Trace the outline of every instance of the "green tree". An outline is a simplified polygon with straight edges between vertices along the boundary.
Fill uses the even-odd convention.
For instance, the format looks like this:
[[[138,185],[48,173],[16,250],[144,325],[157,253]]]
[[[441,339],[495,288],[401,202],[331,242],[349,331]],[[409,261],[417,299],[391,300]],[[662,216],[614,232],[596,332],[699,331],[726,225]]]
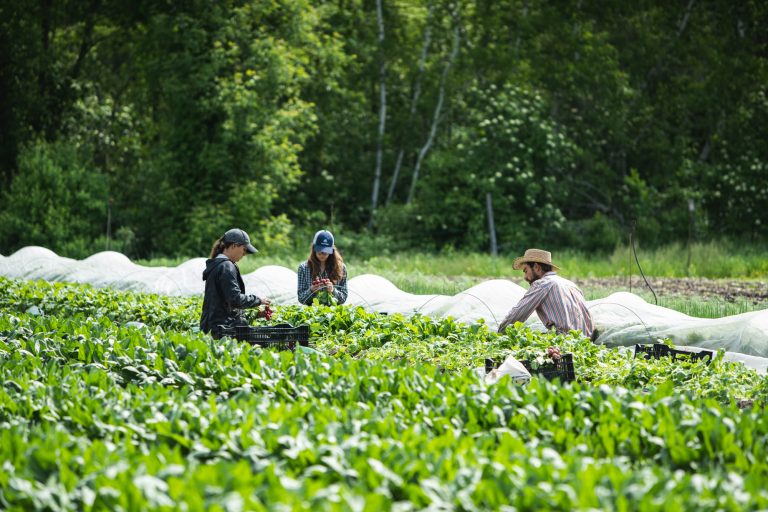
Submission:
[[[14,178],[9,189],[3,196],[3,207],[0,211],[0,238],[9,241],[11,245],[40,245],[58,253],[82,258],[104,249],[93,244],[102,233],[106,223],[107,205],[107,182],[101,174],[93,172],[86,155],[78,154],[73,145],[67,141],[52,143],[38,141],[23,150],[19,158],[19,171]]]
[[[460,127],[454,124],[451,138],[443,143],[419,187],[417,205],[406,211],[418,220],[410,228],[408,218],[401,218],[402,207],[392,207],[387,218],[391,236],[416,231],[414,238],[429,236],[440,245],[458,242],[462,249],[487,250],[489,240],[486,211],[486,193],[492,194],[499,244],[501,248],[516,250],[529,244],[559,238],[563,231],[565,219],[561,211],[563,204],[559,181],[571,172],[575,164],[575,148],[561,129],[548,120],[548,107],[539,93],[509,85],[501,88],[491,85],[483,89],[476,87],[469,90],[463,99],[468,103],[462,106],[469,114]]]

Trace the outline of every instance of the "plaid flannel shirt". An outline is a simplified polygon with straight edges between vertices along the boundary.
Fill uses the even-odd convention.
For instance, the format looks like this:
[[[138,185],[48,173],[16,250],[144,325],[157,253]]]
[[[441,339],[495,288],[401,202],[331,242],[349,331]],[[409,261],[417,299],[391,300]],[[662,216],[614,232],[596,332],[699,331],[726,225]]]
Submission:
[[[312,292],[311,287],[312,281],[311,270],[307,261],[299,265],[297,272],[298,276],[297,296],[300,303],[306,305],[311,305],[313,300],[318,292]],[[338,304],[342,304],[346,301],[348,296],[347,281],[347,272],[346,265],[343,265],[342,272],[342,278],[340,282],[334,284],[334,288],[333,295]],[[317,277],[321,279],[330,278],[324,270]]]

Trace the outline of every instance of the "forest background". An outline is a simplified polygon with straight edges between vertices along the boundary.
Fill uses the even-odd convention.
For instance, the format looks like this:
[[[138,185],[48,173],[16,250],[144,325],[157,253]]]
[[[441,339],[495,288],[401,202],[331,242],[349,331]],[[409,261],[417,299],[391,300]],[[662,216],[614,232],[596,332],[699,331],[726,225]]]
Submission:
[[[206,255],[213,240],[233,225],[247,229],[260,249],[275,252],[308,245],[307,235],[324,226],[342,234],[346,248],[368,253],[409,250],[489,251],[494,238],[499,252],[516,253],[531,245],[608,253],[632,231],[645,246],[713,240],[761,244],[768,225],[768,3],[761,1],[703,1],[377,0],[291,1],[7,0],[0,4],[0,253],[7,255],[26,245],[43,245],[65,256],[82,257],[110,248],[135,258]],[[488,229],[491,211],[496,230]]]

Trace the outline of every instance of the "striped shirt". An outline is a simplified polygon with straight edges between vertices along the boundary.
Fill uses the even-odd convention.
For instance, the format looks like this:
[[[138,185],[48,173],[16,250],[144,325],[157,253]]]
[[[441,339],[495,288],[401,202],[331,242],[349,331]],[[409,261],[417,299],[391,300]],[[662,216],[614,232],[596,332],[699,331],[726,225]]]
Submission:
[[[572,282],[559,276],[552,270],[532,283],[529,289],[516,305],[509,312],[498,328],[498,332],[503,333],[508,325],[512,325],[516,322],[525,322],[534,310],[543,324],[549,329],[555,328],[558,333],[567,333],[571,330],[580,330],[586,337],[591,337],[593,330],[593,323],[591,314],[587,308],[582,291]]]

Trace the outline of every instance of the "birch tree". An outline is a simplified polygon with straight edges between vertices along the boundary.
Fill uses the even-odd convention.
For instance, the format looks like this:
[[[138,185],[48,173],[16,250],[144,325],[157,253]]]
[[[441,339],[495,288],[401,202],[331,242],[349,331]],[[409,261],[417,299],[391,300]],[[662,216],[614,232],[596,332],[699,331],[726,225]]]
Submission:
[[[439,123],[445,96],[446,83],[451,69],[458,55],[460,44],[460,25],[458,15],[458,6],[456,6],[452,14],[453,22],[453,41],[451,51],[447,58],[441,77],[439,87],[438,100],[433,115],[431,127],[426,141],[420,150],[418,156],[417,161],[415,165],[410,188],[406,204],[410,204],[413,199],[422,163],[433,143]]]
[[[386,104],[386,64],[384,52],[384,46],[385,36],[382,3],[382,0],[376,0],[376,9],[378,29],[378,41],[380,54],[379,67],[379,79],[380,101],[377,143],[376,160],[371,201],[371,215],[368,227],[372,227],[375,213],[378,204],[378,200],[381,178],[381,173],[383,154],[383,142],[385,131],[387,102]]]
[[[408,115],[406,126],[410,126],[413,119],[421,92],[421,84],[423,77],[427,58],[431,41],[431,24],[430,24],[433,7],[433,3],[430,1],[427,7],[427,13],[425,22],[423,42],[418,65],[418,69]],[[389,205],[393,197],[398,181],[404,155],[405,149],[401,143],[387,196],[386,204]]]

